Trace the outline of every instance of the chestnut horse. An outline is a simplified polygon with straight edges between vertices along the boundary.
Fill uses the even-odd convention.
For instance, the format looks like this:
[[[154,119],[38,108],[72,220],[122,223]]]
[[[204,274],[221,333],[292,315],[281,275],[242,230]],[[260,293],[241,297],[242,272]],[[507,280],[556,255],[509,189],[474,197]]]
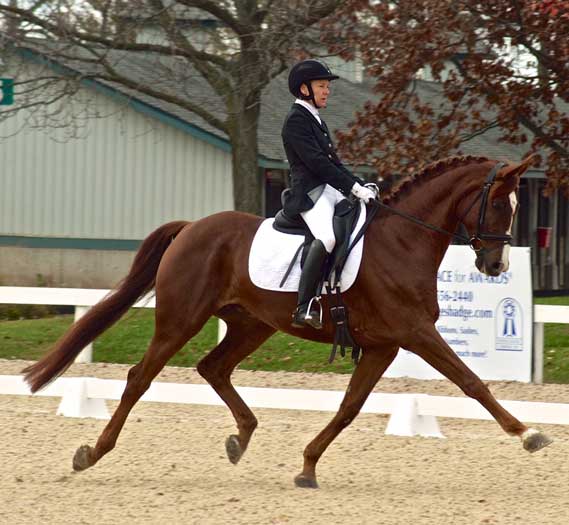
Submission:
[[[351,333],[363,351],[337,414],[305,448],[303,470],[294,480],[300,487],[317,487],[315,467],[320,457],[333,440],[357,415],[366,399],[401,347],[414,352],[463,390],[465,394],[481,402],[507,434],[520,437],[525,449],[534,452],[552,441],[542,433],[525,426],[499,404],[482,381],[455,354],[434,327],[439,314],[437,299],[437,271],[452,237],[441,231],[454,232],[461,221],[473,239],[478,270],[493,277],[508,268],[509,236],[517,206],[515,197],[520,177],[531,161],[498,165],[496,161],[477,157],[454,157],[433,163],[406,181],[382,201],[394,211],[379,211],[366,232],[361,268],[354,284],[343,296],[350,313]],[[258,421],[231,384],[230,377],[235,367],[278,330],[315,341],[332,342],[333,329],[324,298],[324,328],[320,331],[308,328],[295,329],[290,325],[297,294],[262,290],[253,285],[248,274],[248,253],[262,218],[239,212],[221,212],[191,223],[182,221],[164,224],[143,241],[128,275],[111,294],[96,305],[64,334],[49,354],[23,371],[34,393],[67,369],[82,348],[119,319],[137,299],[156,289],[155,333],[142,360],[129,371],[126,387],[119,404],[94,447],[83,445],[74,453],[73,468],[78,471],[91,467],[113,448],[130,411],[168,361],[214,315],[228,323],[224,339],[196,365],[198,371],[226,403],[235,419],[239,433],[226,438],[226,449],[230,462],[237,463],[247,448]],[[432,227],[428,229],[396,213],[408,214]]]

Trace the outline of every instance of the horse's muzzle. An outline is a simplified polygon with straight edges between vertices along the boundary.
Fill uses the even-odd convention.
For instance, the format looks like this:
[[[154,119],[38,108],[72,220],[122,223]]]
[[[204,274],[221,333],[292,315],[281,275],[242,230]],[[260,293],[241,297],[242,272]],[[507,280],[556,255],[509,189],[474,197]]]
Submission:
[[[480,272],[493,277],[500,275],[503,272],[508,270],[509,265],[507,261],[505,263],[503,257],[498,258],[494,257],[488,257],[489,252],[485,252],[487,253],[480,254],[476,257],[475,264],[477,268]]]

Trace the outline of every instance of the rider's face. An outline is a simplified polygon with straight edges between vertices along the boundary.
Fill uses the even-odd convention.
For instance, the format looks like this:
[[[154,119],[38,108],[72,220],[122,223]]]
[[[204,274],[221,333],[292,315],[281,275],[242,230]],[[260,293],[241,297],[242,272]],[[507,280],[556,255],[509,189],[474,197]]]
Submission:
[[[312,89],[314,94],[314,98],[317,106],[321,108],[325,108],[327,104],[327,100],[330,94],[330,80],[312,80],[311,83]],[[304,84],[300,87],[303,94],[308,95],[308,90]]]

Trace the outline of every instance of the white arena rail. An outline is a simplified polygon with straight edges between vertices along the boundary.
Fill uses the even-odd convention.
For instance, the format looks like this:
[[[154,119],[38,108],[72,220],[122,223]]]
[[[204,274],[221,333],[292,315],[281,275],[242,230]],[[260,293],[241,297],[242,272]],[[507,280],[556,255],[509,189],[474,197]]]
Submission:
[[[101,300],[111,290],[97,289],[24,287],[0,287],[0,304],[66,305],[75,307],[75,320],[79,319],[89,308]],[[544,323],[560,323],[569,324],[569,306],[534,305],[533,315],[534,319],[533,334],[533,358],[534,368],[533,383],[543,383],[543,365]],[[79,355],[76,362],[88,363],[92,361],[92,346],[88,345]],[[153,296],[148,296],[134,305],[134,307],[155,308],[155,302]],[[218,338],[220,341],[225,333],[225,323],[219,321]]]
[[[443,437],[438,424],[437,417],[492,420],[492,416],[475,400],[467,398],[413,394],[372,393],[362,408],[362,413],[386,414],[391,416],[384,433],[393,435],[410,436]],[[56,413],[68,417],[90,417],[109,420],[109,414],[105,400],[119,400],[127,383],[122,380],[111,380],[85,377],[77,378],[59,378],[35,395],[62,398]],[[245,402],[252,408],[286,409],[336,412],[345,393],[339,391],[235,387]],[[224,403],[209,385],[154,382],[140,401],[224,406]],[[522,421],[529,423],[556,424],[569,425],[569,404],[519,401],[499,401],[503,406]],[[30,395],[30,391],[22,376],[0,375],[0,395]]]
[[[96,304],[112,290],[104,289],[55,288],[39,287],[0,287],[0,304],[48,305],[53,306],[75,306],[75,321],[84,315],[90,307]],[[92,345],[87,345],[76,359],[76,363],[92,363]],[[132,306],[136,308],[155,308],[155,297],[150,294]],[[219,341],[223,338],[226,329],[224,321],[219,321]]]
[[[0,287],[0,304],[14,304],[64,306],[75,306],[75,320],[77,320],[85,314],[89,308],[97,303],[108,294],[111,290],[103,289],[55,288],[38,287]],[[79,363],[87,363],[92,362],[92,345],[88,345],[79,355],[75,361]],[[155,303],[154,297],[149,296],[135,304],[134,307],[140,307],[155,308]]]

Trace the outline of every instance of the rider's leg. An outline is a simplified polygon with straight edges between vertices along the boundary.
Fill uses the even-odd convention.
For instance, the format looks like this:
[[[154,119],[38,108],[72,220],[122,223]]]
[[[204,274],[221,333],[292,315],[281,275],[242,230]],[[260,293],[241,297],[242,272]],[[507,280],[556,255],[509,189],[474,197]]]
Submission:
[[[327,255],[334,249],[335,239],[332,222],[335,204],[343,198],[339,192],[327,184],[322,194],[315,204],[313,208],[301,214],[315,239],[310,246],[302,271],[299,286],[298,306],[293,315],[293,326],[298,327],[309,325],[317,329],[321,328],[319,309],[313,301],[309,311],[310,300],[315,297]]]
[[[321,240],[315,238],[310,245],[303,267],[299,284],[298,297],[298,304],[293,316],[292,326],[297,327],[304,327],[306,324],[320,330],[322,326],[320,321],[319,308],[315,301],[310,301],[315,297],[318,285],[320,281],[324,265],[328,254]]]

